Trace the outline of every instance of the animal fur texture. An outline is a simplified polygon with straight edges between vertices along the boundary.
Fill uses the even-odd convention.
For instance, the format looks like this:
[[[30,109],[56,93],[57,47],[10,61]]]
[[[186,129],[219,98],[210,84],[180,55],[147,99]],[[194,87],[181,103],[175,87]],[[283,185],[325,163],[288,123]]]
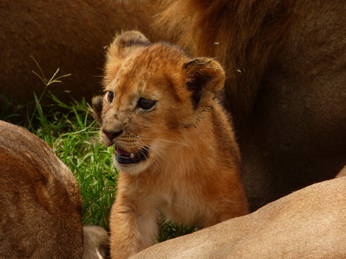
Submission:
[[[0,258],[81,258],[83,253],[83,234],[81,218],[82,201],[77,182],[70,171],[55,155],[48,145],[31,133],[15,125],[0,121],[0,213]]]
[[[346,238],[346,176],[340,178],[319,183],[309,186],[271,203],[248,215],[226,221],[206,229],[181,237],[158,244],[143,251],[131,258],[149,259],[190,258],[224,258],[241,259],[264,258],[268,259],[285,258],[309,258],[314,259],[327,258],[334,259],[345,258],[346,254],[345,242]]]
[[[104,87],[105,94],[103,100],[101,135],[103,142],[106,146],[115,145],[115,165],[119,171],[116,201],[113,206],[110,219],[111,233],[111,258],[126,258],[153,244],[158,233],[160,219],[167,220],[186,225],[196,225],[202,227],[207,227],[227,219],[247,214],[247,204],[240,178],[240,155],[229,118],[215,99],[216,94],[224,87],[224,72],[218,62],[209,58],[191,58],[178,48],[164,43],[150,43],[140,32],[130,31],[117,36],[107,51],[107,60],[105,68]]]
[[[83,0],[65,1],[53,0],[49,1],[41,0],[15,1],[4,0],[0,2],[0,61],[0,94],[8,97],[16,104],[24,104],[33,101],[33,92],[40,96],[49,80],[59,68],[59,72],[56,77],[69,74],[71,75],[61,79],[61,83],[55,83],[49,86],[41,100],[44,104],[52,101],[48,98],[48,91],[64,101],[69,101],[73,99],[80,100],[84,97],[87,101],[101,89],[102,67],[104,63],[103,49],[110,44],[115,33],[128,29],[140,29],[149,35],[149,23],[153,21],[153,17],[159,10],[158,4],[161,0],[144,1],[140,0]],[[0,106],[3,97],[0,95]],[[33,71],[40,75],[35,75]],[[40,76],[45,82],[41,81]]]
[[[303,187],[313,183],[334,177],[346,163],[346,51],[346,3],[342,0],[322,1],[324,0],[290,1],[256,0],[252,1],[232,0],[176,0],[169,4],[156,20],[156,35],[162,39],[183,46],[191,55],[215,57],[225,69],[226,77],[223,103],[232,115],[242,157],[242,170],[244,177],[244,183],[252,210]]]

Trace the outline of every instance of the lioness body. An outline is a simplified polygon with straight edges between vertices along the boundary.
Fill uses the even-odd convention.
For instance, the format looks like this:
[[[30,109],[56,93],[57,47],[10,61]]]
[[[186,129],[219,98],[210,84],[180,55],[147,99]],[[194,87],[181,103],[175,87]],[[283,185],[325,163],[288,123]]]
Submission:
[[[48,145],[31,133],[14,125],[0,121],[0,252],[0,258],[81,258],[83,251],[83,233],[81,217],[81,197],[77,183],[71,172],[55,155]]]
[[[219,104],[214,99],[216,93],[223,88],[224,74],[221,67],[216,61],[204,58],[192,60],[177,48],[164,44],[152,44],[139,32],[128,32],[117,37],[108,50],[105,79],[105,96],[103,104],[101,130],[103,142],[107,145],[115,144],[115,163],[119,171],[117,199],[112,209],[110,221],[111,229],[111,254],[113,258],[125,258],[153,244],[158,232],[158,221],[161,217],[174,222],[188,225],[209,226],[232,217],[243,215],[247,210],[245,195],[239,178],[240,156],[229,121]]]
[[[346,236],[346,177],[341,177],[337,179],[331,180],[312,185],[293,193],[263,207],[257,211],[247,215],[221,223],[198,232],[161,243],[147,249],[138,254],[134,258],[146,259],[191,258],[229,258],[234,259],[275,258],[309,258],[313,259],[328,258],[338,259],[346,257],[346,248],[345,244]]]
[[[64,101],[74,99],[80,100],[83,96],[87,100],[99,91],[101,85],[102,69],[104,62],[103,48],[110,44],[115,32],[128,29],[140,29],[144,32],[149,33],[148,24],[152,21],[152,17],[159,11],[158,4],[161,0],[142,1],[138,0],[79,0],[62,2],[57,0],[46,1],[42,0],[15,1],[5,0],[0,2],[0,61],[0,93],[14,100],[15,103],[24,104],[33,100],[33,92],[39,95],[43,92],[44,86],[39,77],[43,77],[40,70],[41,68],[44,75],[46,84],[59,67],[60,71],[57,76],[71,74],[69,77],[64,78],[60,84],[49,85],[48,90]],[[41,100],[47,102],[46,96]],[[33,71],[37,72],[39,76],[35,75]],[[40,68],[36,65],[35,61],[39,64]]]

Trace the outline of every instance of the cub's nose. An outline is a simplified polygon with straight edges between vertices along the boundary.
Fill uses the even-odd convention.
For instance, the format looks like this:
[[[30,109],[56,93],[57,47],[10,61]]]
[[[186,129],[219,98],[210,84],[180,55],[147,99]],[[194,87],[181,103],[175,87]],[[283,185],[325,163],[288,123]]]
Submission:
[[[119,136],[123,133],[123,130],[117,132],[109,131],[108,131],[104,129],[101,131],[107,136],[110,141],[111,141],[115,138]]]

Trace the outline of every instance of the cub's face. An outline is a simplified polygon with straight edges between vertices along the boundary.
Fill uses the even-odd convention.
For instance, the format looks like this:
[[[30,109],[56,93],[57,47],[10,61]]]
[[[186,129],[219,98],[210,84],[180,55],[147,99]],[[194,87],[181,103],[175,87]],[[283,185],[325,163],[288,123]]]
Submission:
[[[222,89],[224,74],[218,63],[210,59],[198,59],[190,60],[180,49],[164,44],[150,44],[139,32],[127,32],[117,37],[108,50],[105,79],[105,93],[103,98],[101,118],[102,122],[101,131],[102,142],[107,146],[114,145],[115,149],[115,165],[120,171],[133,174],[138,174],[157,162],[164,160],[172,145],[182,145],[183,136],[191,125],[195,124],[199,113],[208,106],[212,105],[214,94]]]

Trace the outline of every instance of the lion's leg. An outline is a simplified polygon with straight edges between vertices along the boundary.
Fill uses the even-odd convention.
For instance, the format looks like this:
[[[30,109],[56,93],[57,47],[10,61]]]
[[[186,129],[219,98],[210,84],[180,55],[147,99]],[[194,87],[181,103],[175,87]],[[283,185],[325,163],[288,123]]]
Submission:
[[[156,214],[156,210],[152,209],[142,210],[145,212],[143,213],[134,210],[133,204],[123,201],[119,196],[116,202],[113,206],[110,219],[111,237],[111,244],[110,246],[111,258],[127,258],[136,253],[153,244],[154,244],[158,231],[157,219]]]
[[[158,230],[159,230],[158,226],[157,217],[157,210],[153,208],[146,208],[146,209],[137,219],[138,226],[141,234],[141,244],[139,248],[139,251],[144,249],[154,244],[158,235]]]
[[[137,252],[139,248],[140,238],[139,230],[137,225],[135,212],[125,205],[118,199],[114,204],[112,208],[110,219],[110,228],[111,232],[110,245],[110,250],[111,258],[127,258]]]

